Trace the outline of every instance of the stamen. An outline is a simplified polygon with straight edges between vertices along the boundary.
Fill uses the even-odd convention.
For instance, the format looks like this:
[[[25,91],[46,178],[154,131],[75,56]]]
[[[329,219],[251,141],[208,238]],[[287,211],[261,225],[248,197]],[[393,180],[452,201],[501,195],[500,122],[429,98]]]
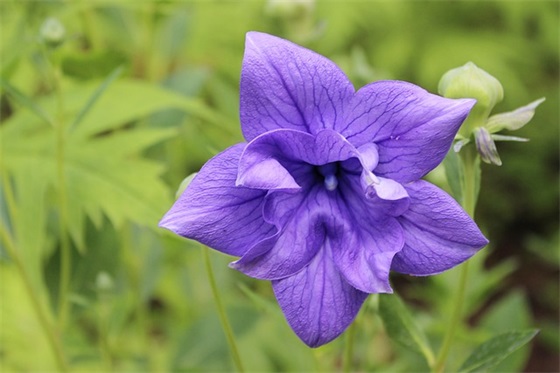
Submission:
[[[334,174],[330,174],[330,175],[325,176],[324,182],[325,188],[329,191],[333,191],[337,188],[338,184],[338,181],[335,175]]]

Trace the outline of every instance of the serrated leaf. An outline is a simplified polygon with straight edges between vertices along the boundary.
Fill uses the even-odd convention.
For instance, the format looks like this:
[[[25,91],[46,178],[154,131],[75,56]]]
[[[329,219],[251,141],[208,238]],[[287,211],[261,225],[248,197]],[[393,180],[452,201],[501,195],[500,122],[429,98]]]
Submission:
[[[404,347],[423,355],[429,365],[433,365],[434,356],[430,346],[423,332],[415,323],[412,317],[402,301],[396,294],[379,294],[379,314],[385,327],[387,334],[397,343]]]
[[[160,98],[140,109],[121,100],[122,104],[111,109],[102,101],[116,86],[120,87],[118,94],[126,98],[133,96],[140,90],[145,93],[162,91],[158,88],[145,88],[146,84],[133,83],[123,85],[116,81],[99,100],[93,109],[73,132],[67,134],[65,145],[64,177],[68,210],[68,230],[77,247],[82,250],[86,247],[83,237],[84,217],[88,216],[96,226],[100,226],[104,214],[117,227],[127,220],[138,224],[154,226],[165,208],[169,203],[169,190],[159,178],[164,168],[155,162],[141,158],[140,154],[144,149],[170,137],[175,133],[175,129],[144,129],[132,127],[125,130],[114,130],[124,125],[118,120],[130,121],[166,108],[171,104],[162,98],[168,94],[160,92]],[[33,221],[41,222],[45,220],[47,208],[36,211],[31,206],[44,206],[44,192],[49,187],[56,191],[61,187],[57,175],[55,130],[38,124],[37,120],[21,111],[12,116],[0,129],[0,135],[3,140],[2,159],[6,170],[15,183],[14,189],[21,196],[17,204],[28,205],[19,215],[27,217],[28,222],[16,226],[37,228],[43,233],[30,235],[18,231],[18,237],[26,251],[36,252],[37,247],[44,246],[44,225],[33,224]],[[85,126],[91,118],[99,122],[94,126]],[[101,136],[95,130],[113,129]],[[34,237],[33,242],[28,244],[25,237]],[[88,91],[80,91],[78,96],[91,97],[84,94]],[[25,172],[29,173],[28,180],[23,181]],[[68,106],[76,108],[76,101]],[[52,211],[57,212],[58,207],[54,205]],[[27,192],[31,185],[35,191]],[[176,102],[182,102],[182,98],[176,98]],[[142,100],[151,100],[149,95]]]
[[[538,330],[529,330],[525,331],[511,331],[500,334],[483,343],[476,348],[462,365],[459,370],[462,372],[483,372],[494,367],[508,356],[530,341],[538,332]]]
[[[90,111],[83,119],[80,125],[71,133],[77,137],[90,137],[101,133],[118,129],[133,121],[166,109],[176,108],[184,111],[211,124],[215,127],[230,131],[232,127],[229,120],[217,114],[205,105],[202,101],[182,95],[147,82],[129,79],[121,79],[114,82],[110,86],[96,102],[94,110]],[[64,118],[69,123],[77,116],[99,87],[99,83],[91,83],[82,85],[63,94],[64,107]],[[3,127],[4,132],[19,136],[26,136],[40,129],[41,122],[34,116],[24,111],[20,111],[8,119]],[[57,110],[57,102],[53,95],[35,101],[49,115],[53,117]]]

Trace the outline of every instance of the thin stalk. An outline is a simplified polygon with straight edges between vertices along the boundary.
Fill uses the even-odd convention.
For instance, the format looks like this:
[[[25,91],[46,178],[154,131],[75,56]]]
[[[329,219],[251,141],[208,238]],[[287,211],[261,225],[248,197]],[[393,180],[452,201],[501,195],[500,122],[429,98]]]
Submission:
[[[29,297],[40,324],[46,336],[55,358],[56,363],[59,371],[64,372],[68,372],[68,368],[66,362],[58,336],[50,322],[44,307],[42,307],[40,299],[38,295],[34,290],[31,280],[17,250],[12,238],[3,225],[0,229],[0,235],[5,244],[6,251],[15,264],[23,281],[25,289]]]
[[[67,227],[68,222],[67,197],[65,174],[65,149],[66,133],[64,123],[64,101],[61,86],[61,72],[58,64],[53,67],[53,80],[55,92],[57,99],[58,113],[56,127],[56,163],[59,206],[59,215],[58,226],[61,245],[60,262],[60,273],[58,303],[58,321],[60,330],[64,329],[68,313],[68,297],[70,281],[71,265],[71,250]]]
[[[439,373],[444,372],[445,365],[456,330],[461,321],[465,295],[466,291],[466,285],[468,277],[468,262],[464,262],[461,266],[460,278],[453,309],[451,319],[448,326],[441,349],[433,369],[434,372]]]
[[[244,372],[244,370],[240,356],[236,345],[235,338],[226,313],[221,300],[211,265],[210,257],[207,248],[203,246],[205,265],[209,280],[223,330],[225,334],[230,350],[231,356],[238,372]]]
[[[142,289],[141,272],[142,263],[140,261],[140,257],[133,252],[134,248],[132,241],[131,225],[127,222],[121,230],[121,247],[128,277],[128,281],[131,283],[130,287],[134,289],[134,293],[136,306],[136,312],[135,310],[137,332],[141,337],[141,343],[145,352],[146,366],[146,371],[150,372],[155,371],[152,351],[153,347],[151,344],[149,329],[149,316],[147,310],[146,300],[142,297],[143,291]]]
[[[356,328],[357,320],[354,321],[349,327],[346,333],[344,354],[343,363],[343,372],[348,373],[352,371],[352,366],[354,351],[354,341],[356,332]]]
[[[469,265],[468,261],[460,265],[460,272],[459,285],[455,296],[454,305],[451,317],[440,352],[433,367],[433,372],[438,373],[444,372],[446,362],[458,325],[461,323],[465,300],[466,288],[468,280],[468,271]],[[478,154],[472,145],[464,148],[460,158],[462,162],[463,172],[462,192],[463,198],[462,206],[469,215],[474,218],[475,209],[477,197],[476,192],[477,188],[476,167]]]

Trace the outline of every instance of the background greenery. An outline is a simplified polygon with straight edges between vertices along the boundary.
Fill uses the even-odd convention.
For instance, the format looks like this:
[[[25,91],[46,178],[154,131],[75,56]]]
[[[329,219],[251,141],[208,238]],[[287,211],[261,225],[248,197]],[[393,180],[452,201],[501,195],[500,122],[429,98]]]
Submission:
[[[536,340],[504,361],[495,371],[558,371],[558,330],[559,258],[558,245],[559,1],[359,1],[280,2],[276,1],[19,1],[0,2],[1,114],[1,228],[0,363],[4,371],[47,371],[56,369],[56,360],[36,313],[30,288],[59,339],[70,368],[77,371],[208,371],[233,369],[209,287],[201,246],[158,229],[157,221],[171,205],[180,182],[213,155],[242,139],[238,119],[238,84],[246,31],[259,30],[294,40],[336,61],[358,87],[378,79],[407,79],[435,93],[441,74],[470,60],[502,81],[506,97],[494,112],[508,111],[545,96],[531,124],[514,134],[532,139],[529,143],[498,143],[503,167],[485,166],[477,218],[492,243],[472,260],[468,302],[469,326],[459,330],[449,369],[456,370],[474,347],[497,332],[534,327],[542,329]],[[253,280],[227,268],[230,257],[211,252],[214,271],[247,369],[262,371],[328,371],[341,369],[343,338],[314,351],[302,345],[286,324],[267,283]],[[420,356],[391,342],[378,318],[377,297],[372,296],[358,318],[353,366],[361,371],[406,371],[426,369]],[[456,271],[426,279],[393,275],[393,283],[434,346],[439,344],[457,280]],[[48,17],[55,17],[66,27],[65,42],[54,50],[41,43],[40,27]],[[69,292],[60,291],[64,273],[69,273]],[[431,178],[438,182],[441,172]]]

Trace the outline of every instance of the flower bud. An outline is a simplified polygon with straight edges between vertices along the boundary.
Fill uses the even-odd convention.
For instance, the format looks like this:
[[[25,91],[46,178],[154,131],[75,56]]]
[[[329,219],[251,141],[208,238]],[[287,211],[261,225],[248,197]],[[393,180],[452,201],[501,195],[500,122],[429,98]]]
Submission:
[[[476,146],[482,160],[487,163],[496,165],[501,166],[502,162],[499,156],[494,140],[491,135],[486,128],[482,127],[474,128],[474,134]]]
[[[473,62],[468,62],[464,66],[450,70],[444,74],[439,83],[438,90],[441,95],[448,98],[475,98],[477,102],[469,114],[459,131],[459,135],[465,138],[469,138],[476,127],[484,126],[494,106],[503,99],[503,88],[499,81],[485,71],[479,68]]]
[[[61,22],[58,19],[50,17],[45,20],[42,25],[40,29],[40,38],[48,47],[55,48],[59,46],[64,42],[65,36],[65,29]]]
[[[103,271],[102,271],[98,273],[96,277],[95,284],[98,290],[105,291],[111,290],[114,286],[114,283],[112,277],[107,273]]]
[[[503,88],[500,82],[494,77],[478,67],[473,62],[467,62],[464,66],[453,69],[444,74],[439,83],[438,90],[441,95],[448,98],[475,98],[478,106],[488,113],[490,112],[495,105],[503,99]]]

